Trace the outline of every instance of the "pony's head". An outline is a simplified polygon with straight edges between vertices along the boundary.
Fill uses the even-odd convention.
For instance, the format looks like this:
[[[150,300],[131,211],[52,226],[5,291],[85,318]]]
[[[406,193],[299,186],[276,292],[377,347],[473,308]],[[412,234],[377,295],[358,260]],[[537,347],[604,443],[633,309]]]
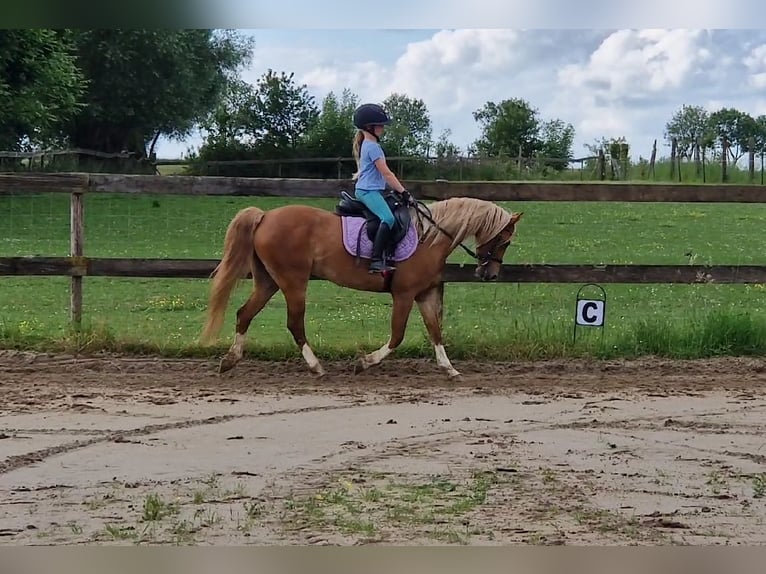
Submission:
[[[503,258],[506,250],[510,244],[515,231],[516,224],[522,216],[523,212],[518,213],[511,213],[508,223],[488,241],[477,246],[476,252],[478,259],[478,263],[475,272],[476,277],[484,281],[495,281],[498,277]]]
[[[477,246],[476,251],[478,262],[475,274],[481,281],[493,281],[497,279],[506,249],[510,244],[516,229],[516,224],[524,213],[511,213],[489,201],[463,197],[456,197],[436,202],[428,207],[438,227],[425,221],[422,241],[427,244],[446,239],[439,228],[448,232],[452,241],[450,249],[454,249],[467,237],[472,236]]]

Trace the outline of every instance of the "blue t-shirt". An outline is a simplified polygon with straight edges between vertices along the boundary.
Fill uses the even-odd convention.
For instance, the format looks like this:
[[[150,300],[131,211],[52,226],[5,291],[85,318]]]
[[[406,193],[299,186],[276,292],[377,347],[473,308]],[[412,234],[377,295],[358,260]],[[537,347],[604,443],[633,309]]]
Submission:
[[[372,190],[384,190],[386,184],[385,179],[374,164],[377,159],[386,157],[379,143],[365,139],[362,143],[360,149],[360,158],[359,173],[355,187],[359,189]]]

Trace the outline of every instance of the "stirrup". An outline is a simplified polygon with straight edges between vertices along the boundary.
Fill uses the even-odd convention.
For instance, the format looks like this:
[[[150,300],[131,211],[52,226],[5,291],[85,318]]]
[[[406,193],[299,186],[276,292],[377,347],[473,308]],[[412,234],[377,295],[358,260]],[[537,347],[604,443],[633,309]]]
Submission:
[[[374,261],[370,263],[369,272],[370,274],[391,272],[395,270],[395,267],[385,263],[381,260],[382,261]]]

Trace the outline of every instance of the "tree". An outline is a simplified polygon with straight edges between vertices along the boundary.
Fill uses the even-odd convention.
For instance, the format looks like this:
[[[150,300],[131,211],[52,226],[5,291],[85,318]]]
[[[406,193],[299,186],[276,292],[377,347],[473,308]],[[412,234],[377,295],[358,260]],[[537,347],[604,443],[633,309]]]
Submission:
[[[16,150],[34,145],[43,145],[56,138],[60,127],[80,109],[80,99],[85,87],[82,74],[77,67],[70,31],[57,31],[45,29],[0,30],[0,150]]]
[[[664,136],[669,146],[675,137],[677,143],[677,154],[684,159],[699,158],[700,148],[706,149],[712,146],[714,137],[710,130],[709,114],[702,106],[683,105],[680,109],[675,112],[670,121],[666,123]]]
[[[393,93],[382,102],[383,107],[392,118],[393,122],[388,126],[384,137],[387,144],[387,153],[392,156],[427,156],[431,145],[432,129],[431,122],[427,107],[422,99],[415,99],[403,94]]]
[[[575,132],[574,127],[570,124],[558,119],[543,122],[540,127],[538,138],[540,142],[539,153],[545,158],[544,165],[560,171],[566,168],[572,156],[572,148]]]
[[[710,114],[708,122],[709,129],[716,137],[714,144],[714,149],[720,149],[722,144],[721,140],[725,137],[728,143],[728,152],[732,162],[736,163],[749,149],[749,138],[756,134],[756,121],[748,114],[732,108],[722,108]]]
[[[200,123],[200,127],[206,132],[204,143],[199,150],[199,158],[205,161],[243,159],[248,156],[252,145],[252,138],[248,136],[250,126],[253,122],[249,112],[255,107],[254,101],[256,97],[254,88],[251,84],[237,78],[228,81],[222,97],[212,112]]]
[[[307,154],[310,135],[316,126],[319,113],[305,85],[299,86],[294,83],[294,74],[277,73],[270,69],[257,80],[255,85],[236,79],[229,81],[223,98],[201,125],[206,133],[204,142],[199,151],[199,158],[206,161],[259,158],[264,159],[276,159]],[[227,173],[259,175],[262,171],[252,167],[228,170]],[[351,136],[346,139],[346,147],[350,146]]]
[[[321,157],[350,157],[352,141],[355,129],[352,122],[353,112],[359,101],[358,97],[348,89],[344,89],[339,100],[334,92],[329,92],[323,100],[321,110],[317,120],[310,129],[307,136],[309,152],[313,155]]]
[[[129,151],[145,157],[147,145],[153,146],[160,135],[181,140],[214,108],[222,96],[227,83],[250,58],[253,42],[233,32],[218,32],[203,29],[183,30],[100,30],[78,30],[74,34],[78,52],[77,63],[89,81],[85,99],[86,106],[68,126],[67,135],[75,146],[109,152]]]
[[[278,74],[270,69],[257,80],[251,115],[253,122],[249,127],[255,143],[255,147],[260,155],[273,158],[284,157],[290,153],[294,154],[305,141],[308,134],[318,118],[319,112],[312,97],[308,91],[306,85],[295,85],[293,72],[288,75],[284,72]]]
[[[440,159],[454,159],[458,157],[460,153],[458,146],[457,146],[448,139],[452,133],[450,129],[444,129],[434,145],[434,152],[436,157]]]
[[[754,119],[755,125],[753,136],[755,145],[754,151],[762,153],[766,150],[766,115],[760,115]]]
[[[476,148],[479,153],[490,156],[508,155],[515,156],[521,151],[522,157],[531,157],[539,148],[540,144],[538,136],[540,122],[537,116],[537,110],[533,108],[523,99],[514,98],[504,100],[497,104],[493,102],[486,102],[484,106],[473,113],[473,118],[481,124],[482,136],[475,143]]]

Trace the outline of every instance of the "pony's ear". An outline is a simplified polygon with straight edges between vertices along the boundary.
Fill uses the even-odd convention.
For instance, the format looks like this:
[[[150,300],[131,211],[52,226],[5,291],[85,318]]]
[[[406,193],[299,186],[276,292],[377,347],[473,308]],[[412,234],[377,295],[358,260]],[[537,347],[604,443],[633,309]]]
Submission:
[[[520,220],[523,214],[523,212],[518,212],[520,213],[513,213],[511,217],[511,223],[515,224],[516,223]]]

